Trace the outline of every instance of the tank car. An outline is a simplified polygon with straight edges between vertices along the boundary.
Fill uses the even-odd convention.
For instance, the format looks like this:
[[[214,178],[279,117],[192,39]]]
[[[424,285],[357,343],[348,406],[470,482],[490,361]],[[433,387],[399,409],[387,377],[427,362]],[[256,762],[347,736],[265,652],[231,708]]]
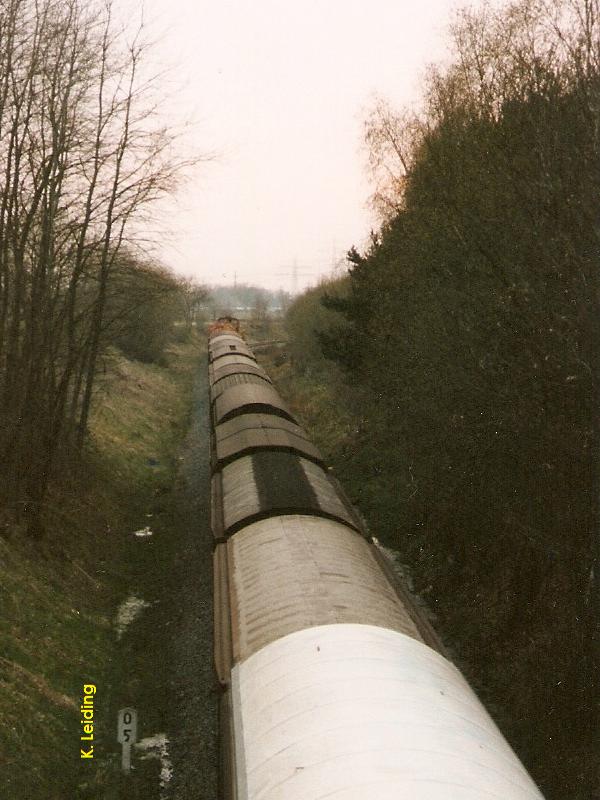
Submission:
[[[394,577],[344,493],[326,467],[322,457],[236,329],[218,327],[209,337],[209,375],[211,410],[212,524],[214,539],[215,670],[222,690],[220,717],[221,755],[221,796],[227,800],[401,800],[538,800],[543,796],[459,671],[450,661],[434,631]]]

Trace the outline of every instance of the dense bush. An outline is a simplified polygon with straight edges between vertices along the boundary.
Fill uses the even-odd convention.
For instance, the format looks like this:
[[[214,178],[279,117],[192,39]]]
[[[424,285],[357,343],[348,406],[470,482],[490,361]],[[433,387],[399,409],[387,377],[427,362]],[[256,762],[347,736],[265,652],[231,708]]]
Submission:
[[[422,116],[413,119],[390,112],[370,118],[368,136],[376,166],[392,151],[402,161],[387,173],[401,176],[378,190],[378,199],[388,197],[384,225],[363,254],[353,250],[346,294],[325,299],[326,308],[344,314],[345,326],[319,334],[324,355],[338,361],[370,397],[363,410],[356,467],[362,475],[361,505],[378,529],[416,564],[421,587],[430,590],[442,623],[459,640],[461,655],[477,684],[489,695],[524,759],[551,798],[588,798],[597,775],[599,576],[598,563],[598,380],[600,165],[600,59],[597,3],[541,4],[523,0],[502,10],[462,14],[453,29],[456,59],[447,69],[430,72]]]
[[[128,357],[145,362],[161,362],[166,346],[175,339],[179,328],[186,333],[188,327],[184,324],[182,295],[185,289],[177,278],[167,270],[158,267],[130,262],[122,265],[114,284],[115,291],[109,304],[107,335]]]
[[[335,365],[323,355],[318,337],[325,333],[335,331],[343,324],[343,317],[334,311],[325,308],[321,302],[324,297],[343,298],[347,292],[348,278],[345,276],[341,278],[322,280],[317,287],[309,289],[294,300],[286,314],[285,327],[289,337],[289,348],[296,370],[302,373],[309,372],[321,373],[332,369]]]

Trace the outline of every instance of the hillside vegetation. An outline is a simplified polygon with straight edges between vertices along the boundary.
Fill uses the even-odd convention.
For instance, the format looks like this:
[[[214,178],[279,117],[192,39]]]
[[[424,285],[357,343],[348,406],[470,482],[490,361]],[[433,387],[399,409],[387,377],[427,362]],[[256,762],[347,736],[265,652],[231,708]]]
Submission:
[[[82,797],[109,797],[118,777],[118,755],[114,744],[113,682],[120,657],[114,621],[118,604],[127,596],[137,564],[127,562],[135,530],[145,527],[151,510],[153,530],[161,529],[156,497],[164,506],[164,494],[171,488],[175,476],[177,447],[186,430],[194,371],[199,359],[197,343],[171,344],[162,366],[128,360],[116,350],[110,353],[90,422],[91,443],[77,469],[52,486],[45,513],[46,540],[34,543],[13,525],[5,525],[0,536],[0,581],[3,613],[0,617],[0,761],[2,765],[2,797],[8,800],[58,800]],[[96,684],[96,760],[82,763],[79,755],[81,730],[79,708],[84,684]]]
[[[430,70],[420,114],[396,111],[379,101],[366,122],[366,139],[376,187],[374,201],[384,220],[365,251],[350,251],[348,277],[299,298],[287,314],[293,371],[295,385],[318,410],[316,423],[330,455],[377,536],[400,551],[414,569],[419,589],[428,596],[464,667],[549,799],[588,800],[598,786],[600,574],[598,564],[598,361],[600,220],[600,32],[598,3],[585,0],[545,3],[522,0],[498,11],[463,12],[453,26],[454,58],[449,66]],[[326,423],[341,413],[343,422],[337,431]]]

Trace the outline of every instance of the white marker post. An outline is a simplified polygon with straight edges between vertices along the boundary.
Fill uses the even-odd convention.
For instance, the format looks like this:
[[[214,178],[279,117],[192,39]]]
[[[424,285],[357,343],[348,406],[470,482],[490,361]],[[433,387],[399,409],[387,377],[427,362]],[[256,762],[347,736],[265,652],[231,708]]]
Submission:
[[[123,708],[118,713],[118,727],[117,736],[118,742],[122,744],[122,771],[129,774],[131,767],[131,747],[137,740],[137,711],[132,708]]]

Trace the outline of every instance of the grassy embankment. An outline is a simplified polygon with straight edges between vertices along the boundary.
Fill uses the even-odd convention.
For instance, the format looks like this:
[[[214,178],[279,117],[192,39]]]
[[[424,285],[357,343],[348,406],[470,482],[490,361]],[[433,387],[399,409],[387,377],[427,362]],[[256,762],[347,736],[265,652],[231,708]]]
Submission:
[[[165,367],[129,361],[115,352],[106,361],[106,371],[99,382],[91,428],[91,439],[85,463],[65,478],[60,487],[53,490],[46,517],[46,536],[40,544],[28,541],[21,530],[6,522],[0,531],[0,753],[2,800],[64,800],[68,798],[102,796],[115,770],[115,758],[105,757],[111,751],[115,719],[108,719],[114,658],[119,659],[113,619],[119,603],[124,599],[134,566],[122,559],[133,531],[147,525],[152,513],[152,527],[161,527],[162,497],[173,486],[177,449],[187,427],[193,375],[198,363],[198,343],[173,345]],[[96,762],[80,760],[80,701],[83,684],[96,684]]]

